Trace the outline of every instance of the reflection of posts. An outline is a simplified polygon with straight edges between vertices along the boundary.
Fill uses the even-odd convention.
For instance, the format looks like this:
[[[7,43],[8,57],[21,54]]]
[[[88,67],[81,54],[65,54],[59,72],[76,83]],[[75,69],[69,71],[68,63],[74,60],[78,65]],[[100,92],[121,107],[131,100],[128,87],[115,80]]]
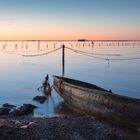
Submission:
[[[119,47],[119,43],[118,41],[118,45]]]
[[[92,40],[92,47],[94,47],[94,42]]]
[[[17,50],[17,44],[15,44],[15,50]]]
[[[62,76],[64,76],[65,72],[65,45],[62,45]]]
[[[40,49],[40,41],[38,39],[38,52]]]
[[[26,42],[26,50],[28,50],[28,44]]]
[[[109,72],[110,66],[110,61],[111,60],[107,59],[108,64],[107,65],[107,69]]]
[[[5,50],[5,45],[3,45],[3,50]]]

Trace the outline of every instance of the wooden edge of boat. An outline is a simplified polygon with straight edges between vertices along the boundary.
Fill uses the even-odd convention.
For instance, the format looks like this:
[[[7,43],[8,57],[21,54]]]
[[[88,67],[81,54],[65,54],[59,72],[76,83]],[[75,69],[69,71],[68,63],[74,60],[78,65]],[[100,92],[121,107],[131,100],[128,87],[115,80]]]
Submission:
[[[134,128],[136,127],[139,131],[140,129],[140,100],[138,99],[133,98],[125,96],[115,94],[107,90],[95,85],[80,81],[64,77],[54,76],[54,88],[71,108],[77,108],[77,109],[87,113],[88,114],[100,116],[104,118],[106,118],[110,121],[115,121]]]
[[[89,91],[93,89],[93,90],[97,90],[98,92],[98,90],[103,94],[113,96],[116,98],[118,98],[128,100],[135,102],[136,102],[140,103],[140,99],[135,98],[122,95],[117,94],[112,92],[113,91],[107,90],[98,86],[94,84],[88,83],[86,82],[73,79],[59,76],[53,75],[55,81],[57,78],[59,82],[60,81],[61,81],[66,84],[72,87],[72,86],[75,87],[82,89],[88,90]]]

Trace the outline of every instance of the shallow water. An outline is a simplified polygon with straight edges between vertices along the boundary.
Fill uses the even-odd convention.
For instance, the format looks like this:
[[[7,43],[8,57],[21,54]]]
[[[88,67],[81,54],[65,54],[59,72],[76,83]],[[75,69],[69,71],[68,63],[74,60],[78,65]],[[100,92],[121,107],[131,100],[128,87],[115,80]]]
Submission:
[[[38,91],[37,88],[41,85],[44,78],[48,73],[50,77],[50,82],[52,85],[53,75],[62,75],[62,48],[56,51],[47,55],[41,55],[60,47],[64,44],[71,49],[83,51],[90,53],[75,52],[65,47],[65,76],[95,84],[102,87],[106,89],[110,89],[114,92],[118,94],[132,97],[140,99],[140,42],[94,42],[94,45],[90,42],[65,42],[29,41],[19,41],[7,42],[1,41],[0,44],[0,105],[7,102],[19,106],[25,103],[31,103],[36,105],[39,107],[34,112],[34,116],[48,116],[57,115],[59,111],[57,106],[63,101],[58,94],[53,90],[51,95],[44,104],[40,104],[33,101],[32,98],[43,93],[42,91]],[[28,57],[26,56],[31,56],[37,55],[34,57]]]

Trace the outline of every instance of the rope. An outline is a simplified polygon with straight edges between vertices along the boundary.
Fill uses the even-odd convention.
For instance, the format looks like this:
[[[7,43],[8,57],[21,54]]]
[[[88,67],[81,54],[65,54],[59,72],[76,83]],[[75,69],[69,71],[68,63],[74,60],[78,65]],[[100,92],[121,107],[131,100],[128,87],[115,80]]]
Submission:
[[[15,55],[22,56],[22,54],[15,53],[7,51],[4,51],[0,50],[0,51],[4,53],[11,54]]]
[[[68,47],[64,47],[76,53],[89,57],[93,58],[107,61],[112,60],[119,61],[120,60],[124,61],[122,60],[135,60],[140,59],[140,57],[136,57],[124,58],[113,58],[99,57],[99,55],[104,56],[116,56],[127,55],[131,55],[129,54],[101,54],[86,52],[74,49]],[[41,56],[45,55],[50,54],[62,48],[63,47],[58,47],[60,48],[57,48],[48,52],[39,54],[30,54],[32,55],[26,54],[21,54],[5,51],[0,51],[2,52],[10,54],[12,54],[25,57],[34,57]],[[138,52],[137,54],[139,54]]]
[[[34,57],[46,55],[54,52],[62,48],[63,47],[59,47],[59,48],[53,50],[46,53],[39,54],[27,55],[21,55],[24,57]]]
[[[86,52],[79,50],[74,49],[67,47],[66,46],[67,49],[72,50],[76,52],[80,52],[86,54],[95,55],[108,56],[118,56],[129,55],[133,55],[140,54],[140,53],[132,53],[118,54],[105,54],[101,53],[103,54],[99,53],[94,53]]]
[[[133,60],[140,59],[140,57],[126,58],[116,58],[118,59],[112,58],[108,58],[102,57],[94,56],[93,52],[92,55],[86,52],[80,51],[66,47],[68,49],[76,53],[86,56],[93,58],[94,58],[107,61],[114,60],[116,61],[123,60],[121,61],[126,60]]]
[[[102,60],[111,61],[109,60],[119,61],[123,60],[121,61],[126,60],[135,60],[140,59],[140,57],[128,58],[116,58],[118,59],[112,58],[105,58],[93,56],[85,54],[79,53],[79,54],[90,57]]]
[[[62,48],[63,47],[59,47],[59,48],[53,50],[45,53],[37,54],[30,55],[26,54],[25,55],[23,54],[15,53],[7,51],[2,51],[1,49],[1,53],[2,52],[15,55],[26,57],[34,57],[46,55],[54,52]]]

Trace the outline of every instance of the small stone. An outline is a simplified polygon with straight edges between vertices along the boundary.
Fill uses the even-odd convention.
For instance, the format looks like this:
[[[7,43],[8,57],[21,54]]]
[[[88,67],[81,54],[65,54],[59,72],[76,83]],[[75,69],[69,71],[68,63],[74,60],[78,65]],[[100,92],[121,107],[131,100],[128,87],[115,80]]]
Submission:
[[[6,108],[0,108],[0,115],[5,115],[9,114],[10,109]]]
[[[1,119],[0,122],[0,127],[4,126],[6,122],[5,120]]]
[[[12,108],[17,107],[15,105],[11,105],[11,104],[6,103],[2,105],[3,107],[11,109]]]
[[[16,126],[17,125],[21,124],[20,121],[15,121]]]
[[[23,104],[23,106],[19,107],[19,108],[14,110],[11,112],[10,113],[11,116],[24,116],[29,114],[32,113],[35,108],[36,108],[38,107],[31,104]]]
[[[35,108],[37,108],[37,106],[30,104],[22,104],[24,105],[20,107],[19,110],[28,114],[28,113],[32,113]]]
[[[23,116],[25,114],[18,109],[16,109],[10,112],[11,117],[12,116],[16,116],[14,117],[19,116]]]
[[[24,126],[19,127],[23,129],[24,129],[28,128],[28,125],[24,125]]]
[[[37,124],[33,122],[29,122],[29,124],[27,125],[22,126],[19,128],[25,129],[31,126]]]
[[[44,96],[37,96],[32,99],[40,103],[44,103],[46,101],[46,97]]]
[[[28,126],[32,126],[36,124],[35,122],[29,122]]]
[[[68,116],[64,116],[64,119],[68,119]]]

